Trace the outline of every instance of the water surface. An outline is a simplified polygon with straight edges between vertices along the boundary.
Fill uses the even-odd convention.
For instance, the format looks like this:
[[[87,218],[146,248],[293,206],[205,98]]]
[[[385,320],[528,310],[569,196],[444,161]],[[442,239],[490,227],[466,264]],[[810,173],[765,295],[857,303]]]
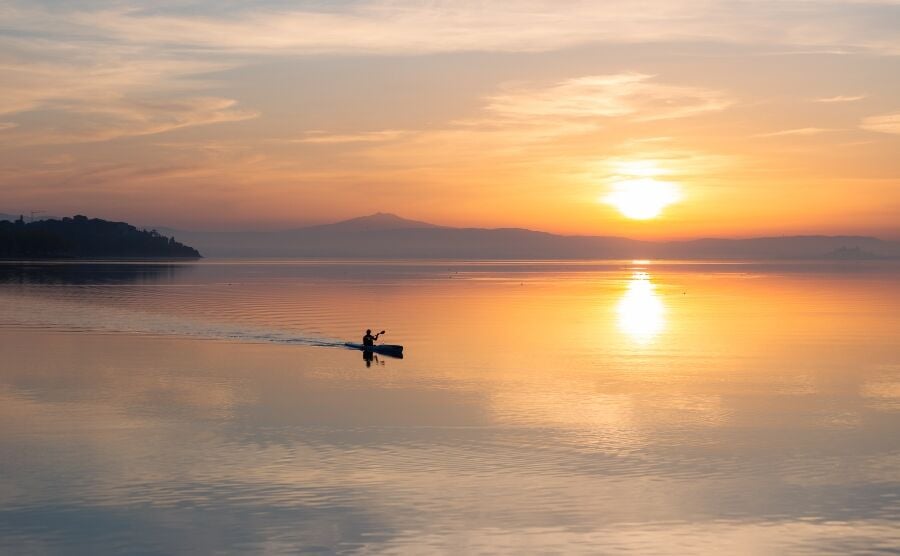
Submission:
[[[452,553],[831,554],[894,552],[900,545],[900,267],[892,263],[719,264],[642,262],[370,263],[290,261],[204,262],[193,264],[0,264],[0,553],[95,554],[101,552],[157,554],[236,553]],[[361,353],[339,347],[346,340],[357,341],[367,327],[388,330],[385,341],[406,345],[406,358],[364,360]]]

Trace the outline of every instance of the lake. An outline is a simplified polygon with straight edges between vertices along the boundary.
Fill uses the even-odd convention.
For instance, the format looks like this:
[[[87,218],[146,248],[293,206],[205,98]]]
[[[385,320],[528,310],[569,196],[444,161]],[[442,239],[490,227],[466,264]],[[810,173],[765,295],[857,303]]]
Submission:
[[[276,554],[289,553],[444,554],[800,554],[897,553],[900,540],[900,264],[888,262],[818,263],[517,262],[204,261],[196,263],[3,263],[0,272],[0,554]],[[383,341],[405,345],[405,358],[370,357],[341,345],[359,340],[367,328],[387,331]]]

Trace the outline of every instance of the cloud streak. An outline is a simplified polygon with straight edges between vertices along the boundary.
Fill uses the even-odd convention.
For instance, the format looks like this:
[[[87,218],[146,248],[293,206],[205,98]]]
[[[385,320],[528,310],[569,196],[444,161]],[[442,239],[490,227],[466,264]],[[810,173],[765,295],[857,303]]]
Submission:
[[[246,53],[354,54],[419,54],[467,51],[546,51],[589,43],[680,42],[710,41],[732,43],[869,49],[891,53],[900,52],[900,39],[888,21],[897,11],[896,2],[815,2],[787,0],[778,3],[694,0],[643,0],[639,5],[627,0],[565,2],[545,0],[511,0],[500,3],[477,0],[369,0],[349,3],[324,4],[315,9],[220,9],[187,15],[160,7],[149,11],[129,4],[112,9],[43,12],[30,8],[7,9],[3,16],[17,26],[43,32],[49,24],[73,34],[105,37],[123,43]]]
[[[836,95],[838,96],[826,97],[818,98],[814,99],[815,102],[824,103],[841,103],[854,102],[862,100],[868,97],[865,95]]]
[[[662,84],[654,81],[653,76],[637,73],[625,73],[610,75],[586,76],[567,80],[545,88],[517,89],[490,97],[487,110],[505,118],[516,119],[549,118],[601,118],[624,117],[647,121],[687,117],[711,111],[718,111],[726,108],[733,103],[722,92],[695,87]]]
[[[865,130],[882,133],[895,134],[900,134],[900,112],[867,117],[862,122],[860,127]]]
[[[234,99],[197,95],[195,91],[208,84],[194,76],[225,67],[221,62],[173,59],[140,49],[110,48],[90,43],[68,45],[7,39],[0,42],[4,54],[0,60],[0,69],[5,73],[0,89],[0,112],[7,120],[34,113],[47,115],[27,122],[7,121],[0,128],[6,131],[0,138],[0,144],[19,146],[104,141],[120,137],[155,134],[185,127],[249,119],[258,116],[256,111],[237,108]]]
[[[19,146],[69,144],[107,141],[123,137],[152,135],[188,127],[246,120],[257,117],[258,112],[236,109],[234,100],[214,97],[190,97],[163,101],[120,98],[101,105],[88,105],[70,100],[60,104],[55,110],[67,113],[71,120],[34,125],[15,133],[0,136],[0,144]]]
[[[397,140],[410,132],[399,130],[381,130],[377,131],[364,132],[349,134],[331,134],[321,131],[309,131],[306,137],[292,140],[291,142],[296,143],[329,145],[359,143],[371,143]]]
[[[828,128],[809,127],[789,129],[754,135],[754,137],[771,137],[794,136],[808,136],[817,135],[829,132],[836,131],[836,130]]]
[[[664,82],[653,76],[634,72],[581,76],[553,83],[504,85],[498,92],[486,96],[480,115],[473,118],[451,122],[442,128],[410,132],[397,141],[374,144],[361,153],[379,169],[394,172],[393,179],[448,184],[478,182],[481,175],[508,175],[505,185],[495,184],[492,189],[504,191],[526,182],[567,183],[579,188],[596,181],[594,169],[600,153],[640,151],[645,156],[654,151],[660,160],[674,156],[681,161],[667,160],[666,168],[700,167],[697,153],[683,147],[676,155],[674,149],[631,144],[628,140],[632,133],[646,133],[659,125],[672,131],[681,119],[689,126],[693,120],[722,111],[735,104],[735,99],[723,91]],[[648,143],[666,142],[665,138],[653,135]]]

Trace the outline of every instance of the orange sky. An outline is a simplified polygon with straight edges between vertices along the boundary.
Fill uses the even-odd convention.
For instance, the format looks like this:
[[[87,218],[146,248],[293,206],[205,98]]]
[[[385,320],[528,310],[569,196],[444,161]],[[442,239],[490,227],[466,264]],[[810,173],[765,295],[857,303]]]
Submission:
[[[900,36],[896,31],[900,5],[890,0],[769,3],[647,0],[637,10],[632,2],[513,0],[508,2],[381,0],[322,2],[255,1],[238,8],[215,2],[66,2],[48,0],[4,3],[0,39],[0,212],[80,213],[150,225],[195,229],[272,229],[324,222],[381,211],[448,225],[525,227],[556,232],[658,238],[809,233],[850,233],[900,238]],[[646,220],[629,219],[620,209],[624,198],[636,213],[660,213]]]

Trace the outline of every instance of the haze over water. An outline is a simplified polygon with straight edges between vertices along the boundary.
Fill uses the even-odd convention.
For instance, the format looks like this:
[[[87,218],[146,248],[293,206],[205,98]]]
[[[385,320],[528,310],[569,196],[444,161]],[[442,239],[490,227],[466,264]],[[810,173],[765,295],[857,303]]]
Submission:
[[[896,263],[824,264],[667,264],[655,262],[369,263],[205,261],[197,264],[46,264],[0,266],[0,553],[94,554],[99,551],[153,554],[329,552],[352,553],[457,553],[828,554],[887,552],[900,548],[900,285]],[[378,358],[369,368],[359,352],[335,346],[345,340],[357,341],[367,327],[387,330],[386,342],[406,345],[405,359]]]

